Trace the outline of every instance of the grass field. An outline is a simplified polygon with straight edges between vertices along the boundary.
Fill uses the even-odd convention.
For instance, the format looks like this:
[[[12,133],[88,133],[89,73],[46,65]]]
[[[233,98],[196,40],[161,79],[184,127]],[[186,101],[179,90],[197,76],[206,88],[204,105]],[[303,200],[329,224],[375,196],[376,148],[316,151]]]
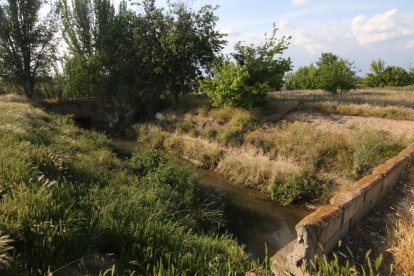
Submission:
[[[135,128],[139,135],[140,142],[151,147],[167,151],[181,157],[189,159],[199,166],[216,171],[237,184],[244,185],[264,191],[282,204],[301,203],[322,204],[338,189],[350,185],[356,180],[367,174],[378,164],[395,155],[411,142],[412,136],[404,134],[414,129],[413,91],[372,90],[363,90],[349,93],[340,97],[319,91],[292,91],[271,93],[264,107],[250,110],[245,110],[231,107],[219,108],[212,108],[204,95],[188,95],[182,99],[181,103],[163,111],[160,119],[148,124],[139,124]],[[316,113],[330,120],[330,124],[316,126],[313,119]],[[341,116],[358,119],[357,123],[352,122],[348,124],[342,123]],[[302,113],[300,118],[294,116],[298,111]]]
[[[109,138],[102,134],[77,128],[69,117],[48,114],[41,110],[26,103],[12,102],[9,97],[7,102],[0,102],[0,206],[0,274],[15,275],[44,275],[50,272],[60,275],[69,275],[91,273],[95,275],[108,269],[111,273],[128,274],[134,272],[139,275],[193,275],[197,274],[222,275],[242,274],[255,266],[235,239],[223,232],[225,224],[222,211],[216,204],[214,197],[199,190],[193,177],[184,169],[176,166],[157,152],[151,151],[134,156],[127,160],[120,159],[111,151]]]

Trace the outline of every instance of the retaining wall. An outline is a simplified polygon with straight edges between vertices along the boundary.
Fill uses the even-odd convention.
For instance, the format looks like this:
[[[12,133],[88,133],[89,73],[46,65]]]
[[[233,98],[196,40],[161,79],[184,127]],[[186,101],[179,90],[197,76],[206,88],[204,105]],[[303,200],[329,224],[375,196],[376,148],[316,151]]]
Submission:
[[[351,187],[342,190],[330,200],[330,204],[321,207],[301,220],[296,226],[297,238],[279,251],[271,259],[271,267],[273,272],[278,275],[287,270],[297,275],[302,275],[301,266],[304,260],[310,260],[317,256],[321,255],[321,247],[326,252],[330,252],[355,224],[361,220],[399,181],[400,177],[406,168],[414,164],[414,143],[397,156],[388,160],[383,164],[374,169],[372,173],[360,180]]]

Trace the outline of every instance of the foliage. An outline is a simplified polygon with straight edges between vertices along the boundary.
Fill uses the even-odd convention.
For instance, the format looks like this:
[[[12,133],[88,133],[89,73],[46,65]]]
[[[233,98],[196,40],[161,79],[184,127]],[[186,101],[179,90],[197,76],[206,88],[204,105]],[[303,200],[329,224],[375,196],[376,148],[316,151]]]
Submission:
[[[352,63],[346,60],[342,59],[335,55],[331,53],[322,53],[321,57],[317,63],[318,67],[318,71],[317,84],[318,88],[322,89],[329,92],[337,94],[338,92],[341,96],[342,93],[354,88],[356,84],[356,72],[352,68]]]
[[[312,64],[309,66],[305,66],[299,67],[297,71],[286,76],[286,83],[285,85],[287,90],[308,89],[317,89],[317,79],[318,69]]]
[[[29,99],[35,97],[35,86],[40,80],[48,75],[52,64],[56,58],[56,44],[54,39],[57,28],[56,20],[53,9],[46,16],[41,16],[41,11],[45,6],[43,0],[9,0],[0,2],[0,73],[3,79],[7,81],[18,85],[23,88],[26,95]]]
[[[284,51],[288,49],[290,37],[282,36],[279,40],[276,36],[278,29],[274,24],[270,37],[265,36],[265,42],[261,45],[244,45],[240,42],[237,43],[235,47],[235,53],[232,54],[233,58],[242,66],[246,66],[250,77],[248,85],[252,86],[257,83],[260,84],[267,84],[270,90],[280,90],[283,84],[283,80],[285,73],[291,70],[291,62],[290,58],[283,58],[282,55]]]
[[[185,169],[176,166],[155,151],[134,154],[129,160],[119,159],[110,151],[108,138],[101,134],[77,128],[70,118],[46,114],[41,110],[22,103],[1,102],[0,121],[9,123],[0,126],[0,189],[0,230],[2,235],[8,234],[13,241],[14,259],[6,273],[10,275],[44,274],[48,272],[70,273],[77,264],[65,266],[75,260],[94,254],[102,256],[109,252],[114,254],[117,273],[135,273],[145,275],[156,273],[171,275],[197,274],[224,275],[242,274],[252,266],[242,248],[229,235],[218,232],[223,223],[223,211],[216,206],[213,196],[199,191],[193,178]],[[103,272],[114,265],[103,262],[98,264]],[[1,257],[8,243],[2,238],[0,252]],[[84,265],[89,265],[85,257]]]
[[[345,261],[341,261],[337,253],[335,252],[329,257],[324,254],[320,257],[310,261],[308,264],[304,263],[302,268],[310,275],[323,275],[334,276],[338,275],[345,276],[355,276],[359,275],[368,276],[373,276],[380,275],[381,268],[383,265],[383,256],[379,255],[374,261],[371,257],[371,250],[368,250],[365,255],[365,261],[362,265],[357,266],[353,264],[347,259]],[[348,253],[353,257],[353,253],[351,249],[347,248]],[[339,246],[341,246],[341,242]]]
[[[366,79],[366,84],[371,87],[375,87],[394,86],[396,87],[401,86],[405,86],[414,83],[414,78],[404,69],[400,67],[396,66],[385,66],[385,62],[380,59],[376,61],[372,61],[371,65],[371,69],[372,73],[368,73]]]
[[[117,13],[108,0],[78,0],[72,6],[63,0],[61,12],[65,37],[70,47],[70,54],[67,59],[65,70],[69,76],[70,87],[76,95],[91,95],[98,96],[103,101],[108,99],[113,107],[125,112],[136,110],[141,113],[153,113],[158,107],[161,100],[176,100],[179,95],[193,90],[196,83],[196,78],[201,75],[202,70],[207,69],[224,43],[223,35],[215,30],[217,18],[214,14],[215,7],[205,6],[195,12],[183,4],[170,4],[168,10],[156,7],[154,0],[145,0],[141,2],[142,10],[138,13],[128,8],[126,2],[121,2]]]
[[[286,80],[286,87],[288,90],[301,89],[321,89],[336,94],[341,94],[356,87],[357,80],[356,73],[352,68],[353,64],[346,60],[338,57],[338,56],[332,53],[322,53],[315,67],[313,65],[300,67],[296,72],[287,75]]]
[[[353,132],[352,139],[353,148],[352,161],[352,174],[357,179],[371,170],[378,164],[392,157],[397,155],[400,151],[404,149],[404,145],[403,141],[391,139],[386,133],[376,132],[360,129],[358,129]]]
[[[254,83],[250,86],[251,78],[246,65],[241,65],[237,63],[227,61],[222,64],[214,66],[213,70],[214,74],[214,78],[206,79],[200,81],[200,90],[207,93],[212,102],[213,106],[223,106],[252,107],[263,103],[269,89],[266,83]]]
[[[226,60],[217,61],[212,68],[212,75],[205,79],[200,80],[200,91],[206,92],[212,102],[213,106],[234,106],[248,108],[263,104],[265,98],[268,92],[272,90],[279,90],[283,84],[284,74],[291,69],[291,63],[290,58],[282,58],[281,56],[288,47],[290,37],[275,38],[278,29],[274,26],[272,34],[269,38],[266,38],[265,43],[261,45],[244,45],[240,42],[236,44],[235,51],[232,55],[235,61],[233,62]]]
[[[329,199],[332,193],[333,182],[329,181],[325,181],[317,176],[314,171],[305,167],[302,170],[292,175],[283,183],[276,183],[269,188],[270,190],[271,197],[283,205],[288,205],[294,203],[302,203],[306,202],[319,203],[323,203]]]

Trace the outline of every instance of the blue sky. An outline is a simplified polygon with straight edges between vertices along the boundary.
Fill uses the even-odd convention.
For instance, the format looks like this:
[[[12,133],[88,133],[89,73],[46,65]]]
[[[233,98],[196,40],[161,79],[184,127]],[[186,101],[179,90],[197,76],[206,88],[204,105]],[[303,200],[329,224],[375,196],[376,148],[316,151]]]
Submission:
[[[220,6],[216,12],[219,17],[218,29],[228,34],[227,40],[229,44],[225,49],[226,53],[231,51],[235,42],[242,40],[248,43],[263,41],[264,33],[272,31],[272,23],[276,23],[280,30],[280,35],[292,36],[291,45],[284,55],[291,57],[295,68],[315,62],[322,52],[329,51],[355,62],[355,66],[364,74],[369,71],[371,60],[381,58],[389,65],[398,65],[407,69],[414,66],[414,0],[390,0],[386,1],[362,0],[251,0],[187,0],[195,9],[207,4]],[[165,0],[158,1],[161,5]]]

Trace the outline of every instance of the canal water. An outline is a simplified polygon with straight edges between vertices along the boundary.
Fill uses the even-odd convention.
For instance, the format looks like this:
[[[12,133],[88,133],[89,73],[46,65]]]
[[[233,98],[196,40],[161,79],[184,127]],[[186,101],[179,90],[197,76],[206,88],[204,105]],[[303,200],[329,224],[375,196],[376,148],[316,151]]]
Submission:
[[[246,251],[251,254],[252,258],[263,260],[267,248],[267,255],[270,257],[296,237],[295,226],[301,219],[309,213],[302,208],[290,206],[286,207],[280,206],[268,198],[261,192],[248,188],[235,185],[214,172],[196,167],[191,162],[178,158],[174,158],[174,161],[189,168],[196,176],[200,187],[209,190],[220,193],[225,203],[225,215],[229,222],[229,226],[228,231],[234,235],[239,242],[246,245]],[[142,150],[142,147],[138,148],[136,140],[124,138],[113,138],[113,144],[114,150],[121,155],[126,156],[137,150]]]

